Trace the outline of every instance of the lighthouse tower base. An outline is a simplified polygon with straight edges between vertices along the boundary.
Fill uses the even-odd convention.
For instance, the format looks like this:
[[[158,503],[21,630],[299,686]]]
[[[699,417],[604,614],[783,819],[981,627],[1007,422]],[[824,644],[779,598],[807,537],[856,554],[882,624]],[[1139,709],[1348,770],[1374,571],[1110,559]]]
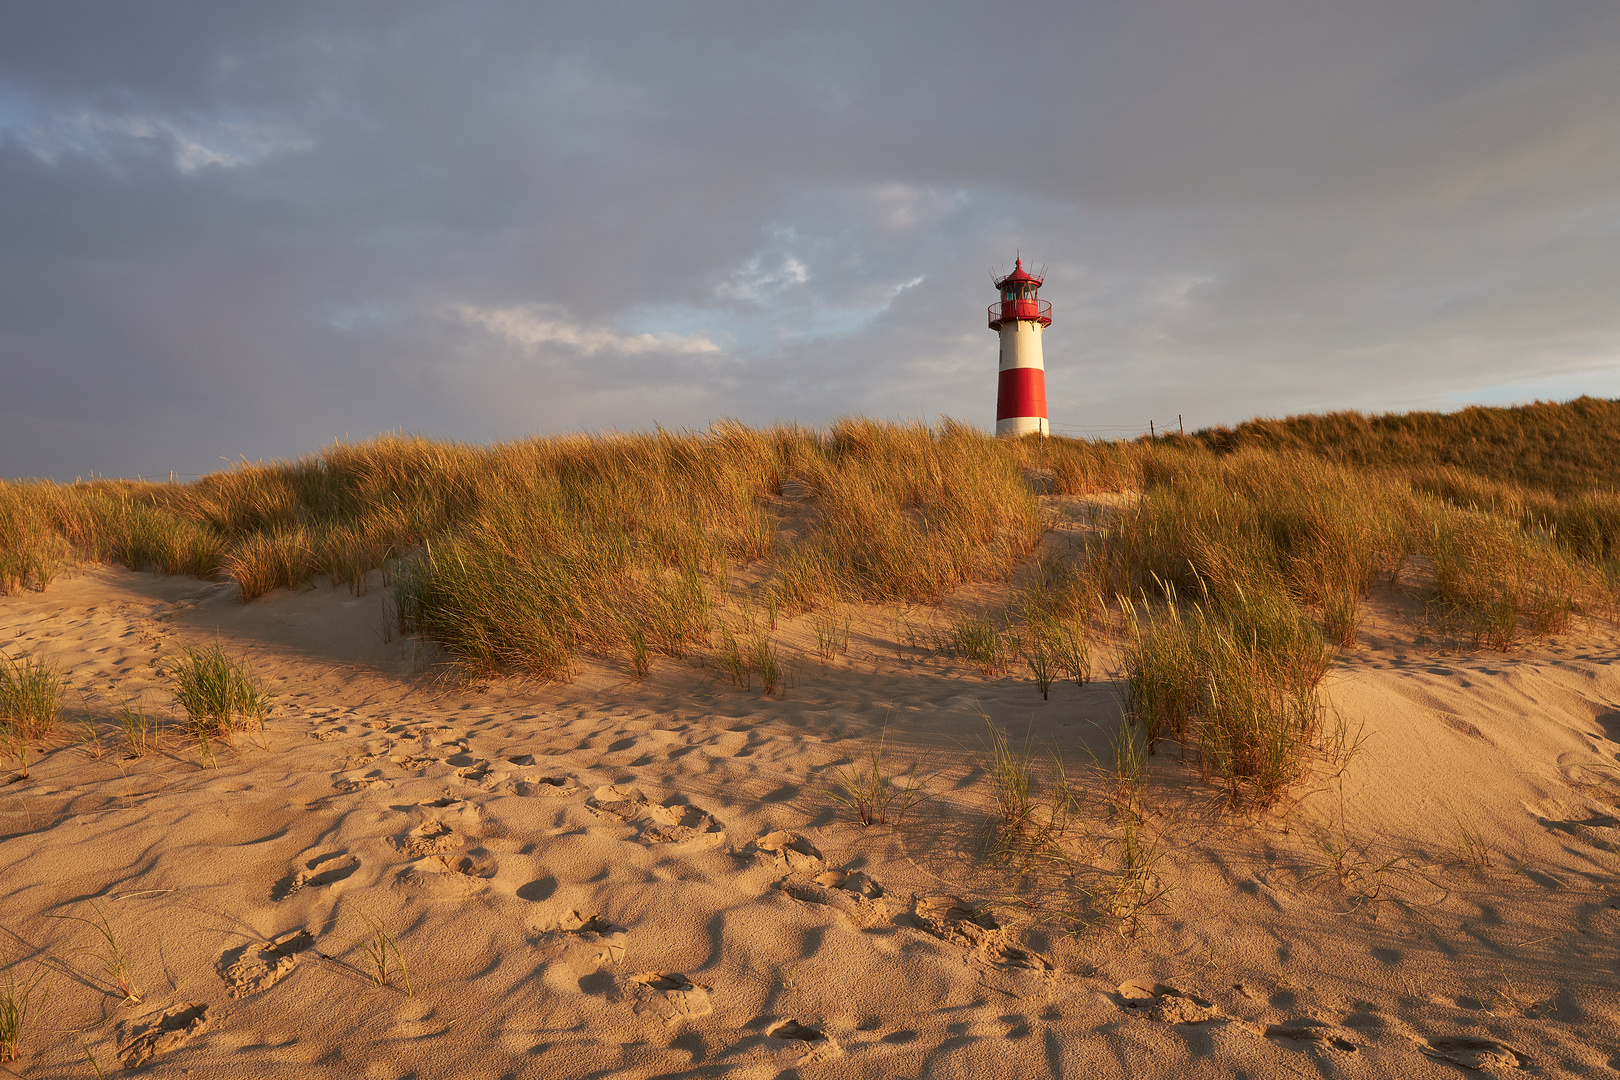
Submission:
[[[996,437],[1017,437],[1033,434],[1043,436],[1050,436],[1048,419],[1044,417],[1013,417],[997,420]]]

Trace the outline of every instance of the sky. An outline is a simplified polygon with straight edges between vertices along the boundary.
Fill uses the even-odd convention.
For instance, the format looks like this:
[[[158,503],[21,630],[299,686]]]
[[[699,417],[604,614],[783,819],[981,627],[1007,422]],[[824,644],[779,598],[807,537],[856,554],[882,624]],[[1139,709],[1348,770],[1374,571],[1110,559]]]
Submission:
[[[544,3],[279,0],[271,5],[55,0],[8,6],[0,21],[0,477],[193,476],[235,461],[292,457],[392,430],[477,442],[577,431],[702,427],[719,418],[818,425],[849,414],[994,426],[997,345],[984,314],[1016,256],[1046,273],[1048,406],[1054,432],[1102,437],[1343,408],[1379,412],[1620,394],[1620,7],[1611,0],[1115,0],[1105,3]]]

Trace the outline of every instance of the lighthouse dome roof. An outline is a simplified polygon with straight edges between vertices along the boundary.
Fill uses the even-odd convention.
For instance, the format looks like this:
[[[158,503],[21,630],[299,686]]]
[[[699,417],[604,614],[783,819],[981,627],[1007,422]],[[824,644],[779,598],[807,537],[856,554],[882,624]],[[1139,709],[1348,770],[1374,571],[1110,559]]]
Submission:
[[[1042,278],[1034,276],[1024,269],[1019,258],[1016,262],[1014,272],[995,281],[996,288],[1002,288],[1009,284],[1031,283],[1039,287],[1043,282]]]

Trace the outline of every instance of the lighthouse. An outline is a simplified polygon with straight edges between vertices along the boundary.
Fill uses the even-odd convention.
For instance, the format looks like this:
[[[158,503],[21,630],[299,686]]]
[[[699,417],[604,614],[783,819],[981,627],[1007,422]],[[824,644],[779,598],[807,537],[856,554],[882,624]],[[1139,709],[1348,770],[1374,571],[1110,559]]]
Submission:
[[[1049,435],[1046,401],[1042,344],[1043,329],[1051,324],[1050,303],[1037,297],[1043,280],[1025,271],[1019,258],[1012,274],[994,281],[1001,298],[988,309],[988,326],[999,333],[1000,349],[996,435],[1014,437],[1030,434]]]

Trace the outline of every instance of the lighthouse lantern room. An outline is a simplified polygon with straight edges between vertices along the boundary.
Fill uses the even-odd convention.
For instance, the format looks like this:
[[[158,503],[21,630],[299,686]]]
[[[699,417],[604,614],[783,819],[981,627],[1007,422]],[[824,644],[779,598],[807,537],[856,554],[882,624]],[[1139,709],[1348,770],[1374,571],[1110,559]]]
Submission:
[[[1045,390],[1042,331],[1051,324],[1050,302],[1037,298],[1043,279],[1030,274],[1022,266],[1020,257],[1013,272],[995,281],[1001,299],[988,309],[988,326],[999,333],[1000,353],[996,435],[1014,437],[1029,434],[1049,435]]]

